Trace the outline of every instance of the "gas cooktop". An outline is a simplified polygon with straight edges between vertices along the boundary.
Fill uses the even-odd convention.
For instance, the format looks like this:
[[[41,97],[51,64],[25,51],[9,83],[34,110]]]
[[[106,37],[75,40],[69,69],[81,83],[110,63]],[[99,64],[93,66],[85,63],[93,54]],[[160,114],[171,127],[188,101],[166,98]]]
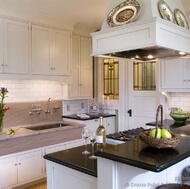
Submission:
[[[126,142],[128,141],[132,141],[139,138],[139,133],[148,129],[145,129],[141,127],[140,128],[125,130],[126,131],[121,131],[114,133],[113,133],[106,135],[106,138],[111,139],[122,141]]]

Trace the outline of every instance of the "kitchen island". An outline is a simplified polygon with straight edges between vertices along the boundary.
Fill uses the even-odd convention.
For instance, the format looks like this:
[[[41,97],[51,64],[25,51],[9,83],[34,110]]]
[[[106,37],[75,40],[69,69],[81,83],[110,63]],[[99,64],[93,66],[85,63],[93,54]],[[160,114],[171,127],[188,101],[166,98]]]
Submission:
[[[190,165],[190,137],[184,135],[181,139],[180,145],[174,148],[168,149],[157,149],[149,147],[138,139],[132,141],[117,145],[106,144],[104,147],[97,149],[96,154],[98,157],[98,163],[94,160],[89,160],[87,156],[82,155],[83,146],[60,152],[45,155],[45,159],[47,160],[47,171],[48,189],[62,189],[64,184],[65,189],[71,189],[82,184],[83,184],[81,188],[86,189],[117,189],[140,188],[153,189],[164,183],[181,183],[190,184],[190,176],[187,176],[185,172],[185,168]],[[68,181],[71,181],[77,177],[78,184],[72,185],[74,187],[66,187]],[[77,163],[78,160],[82,161],[83,165]],[[91,164],[90,172],[89,172],[89,167],[85,167]],[[95,183],[97,180],[97,187]],[[95,167],[97,163],[97,168]],[[90,178],[86,178],[90,176]]]

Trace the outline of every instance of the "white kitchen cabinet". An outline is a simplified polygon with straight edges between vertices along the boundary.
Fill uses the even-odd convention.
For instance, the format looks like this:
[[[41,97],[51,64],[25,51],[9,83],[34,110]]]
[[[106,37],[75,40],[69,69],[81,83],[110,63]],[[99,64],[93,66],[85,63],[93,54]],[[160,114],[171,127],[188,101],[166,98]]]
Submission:
[[[99,118],[95,119],[80,121],[82,120],[76,120],[67,118],[63,118],[63,120],[72,122],[79,123],[83,124],[92,131],[96,131],[96,130],[99,125]],[[115,117],[104,117],[103,119],[103,123],[106,130],[106,134],[113,133],[115,132]]]
[[[20,183],[29,181],[34,179],[38,179],[39,177],[43,176],[43,165],[42,154],[42,150],[38,150],[30,152],[18,156],[18,164],[17,162],[18,168],[18,182]]]
[[[92,44],[91,39],[87,37],[77,36],[79,35],[74,35],[73,38],[73,53],[72,76],[72,83],[69,87],[69,98],[75,99],[88,98],[92,98],[93,96],[92,92],[93,90],[93,82],[92,77],[93,79],[92,56],[91,58]]]
[[[190,88],[190,59],[180,58],[176,58],[178,59],[171,59],[165,60],[160,62],[160,79],[161,85],[160,87],[161,91],[172,92],[188,91]]]
[[[33,180],[38,179],[43,176],[43,167],[42,154],[42,150],[32,150],[34,151],[30,151],[22,153],[18,153],[11,156],[8,156],[0,158],[0,175],[1,173],[0,180],[0,188],[12,188],[11,186],[32,181]]]
[[[0,42],[1,40],[0,45],[0,73],[3,73],[3,66],[4,68],[3,59],[3,20],[4,19],[0,18]]]
[[[67,31],[65,31],[34,25],[32,25],[32,74],[47,75],[65,76],[69,76],[70,75],[71,53],[71,33]]]
[[[1,64],[0,73],[9,74],[28,74],[29,72],[29,27],[28,23],[19,21],[17,21],[6,19],[1,18],[0,23],[0,36],[1,40],[0,51],[1,56],[0,60]]]
[[[0,158],[0,187],[1,189],[12,186],[13,185],[17,184],[17,157],[13,157],[15,156],[12,157]]]
[[[59,144],[48,146],[44,148],[44,155],[47,154],[56,152],[61,151],[63,150],[72,148],[83,145],[84,144],[84,140],[82,138],[80,139],[71,141]],[[43,159],[44,163],[44,174],[46,174],[46,163],[45,159]]]
[[[116,132],[115,127],[116,123],[115,125],[115,117],[108,117],[105,119],[105,123],[103,124],[105,124],[106,132],[107,134],[114,133]]]

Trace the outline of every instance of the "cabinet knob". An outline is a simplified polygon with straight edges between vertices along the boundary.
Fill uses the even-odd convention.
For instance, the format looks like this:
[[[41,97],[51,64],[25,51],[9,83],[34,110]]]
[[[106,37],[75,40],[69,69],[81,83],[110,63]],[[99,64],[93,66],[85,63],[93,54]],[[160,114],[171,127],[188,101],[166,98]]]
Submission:
[[[14,165],[17,166],[17,164]]]
[[[21,165],[21,163],[18,164]]]
[[[2,67],[5,65],[1,64]]]

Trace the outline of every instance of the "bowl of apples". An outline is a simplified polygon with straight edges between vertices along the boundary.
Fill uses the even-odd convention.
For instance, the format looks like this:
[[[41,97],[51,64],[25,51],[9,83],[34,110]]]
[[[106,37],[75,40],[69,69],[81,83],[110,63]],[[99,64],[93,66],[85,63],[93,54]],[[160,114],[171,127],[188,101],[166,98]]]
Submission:
[[[178,110],[171,112],[170,111],[170,115],[175,121],[175,123],[179,124],[183,124],[186,120],[190,118],[190,113],[189,112],[185,112],[180,108],[178,108]]]
[[[180,142],[180,138],[179,135],[173,133],[166,129],[164,129],[162,124],[163,122],[163,106],[161,105],[159,105],[157,109],[156,118],[156,128],[150,130],[144,131],[139,134],[139,139],[145,143],[149,146],[157,148],[172,148],[178,146]],[[158,127],[158,119],[159,111],[161,111],[161,127]]]
[[[139,135],[139,139],[144,142],[149,146],[157,148],[172,148],[178,146],[180,142],[180,138],[179,135],[173,133],[166,129],[160,128],[155,128],[150,130],[142,132]]]

